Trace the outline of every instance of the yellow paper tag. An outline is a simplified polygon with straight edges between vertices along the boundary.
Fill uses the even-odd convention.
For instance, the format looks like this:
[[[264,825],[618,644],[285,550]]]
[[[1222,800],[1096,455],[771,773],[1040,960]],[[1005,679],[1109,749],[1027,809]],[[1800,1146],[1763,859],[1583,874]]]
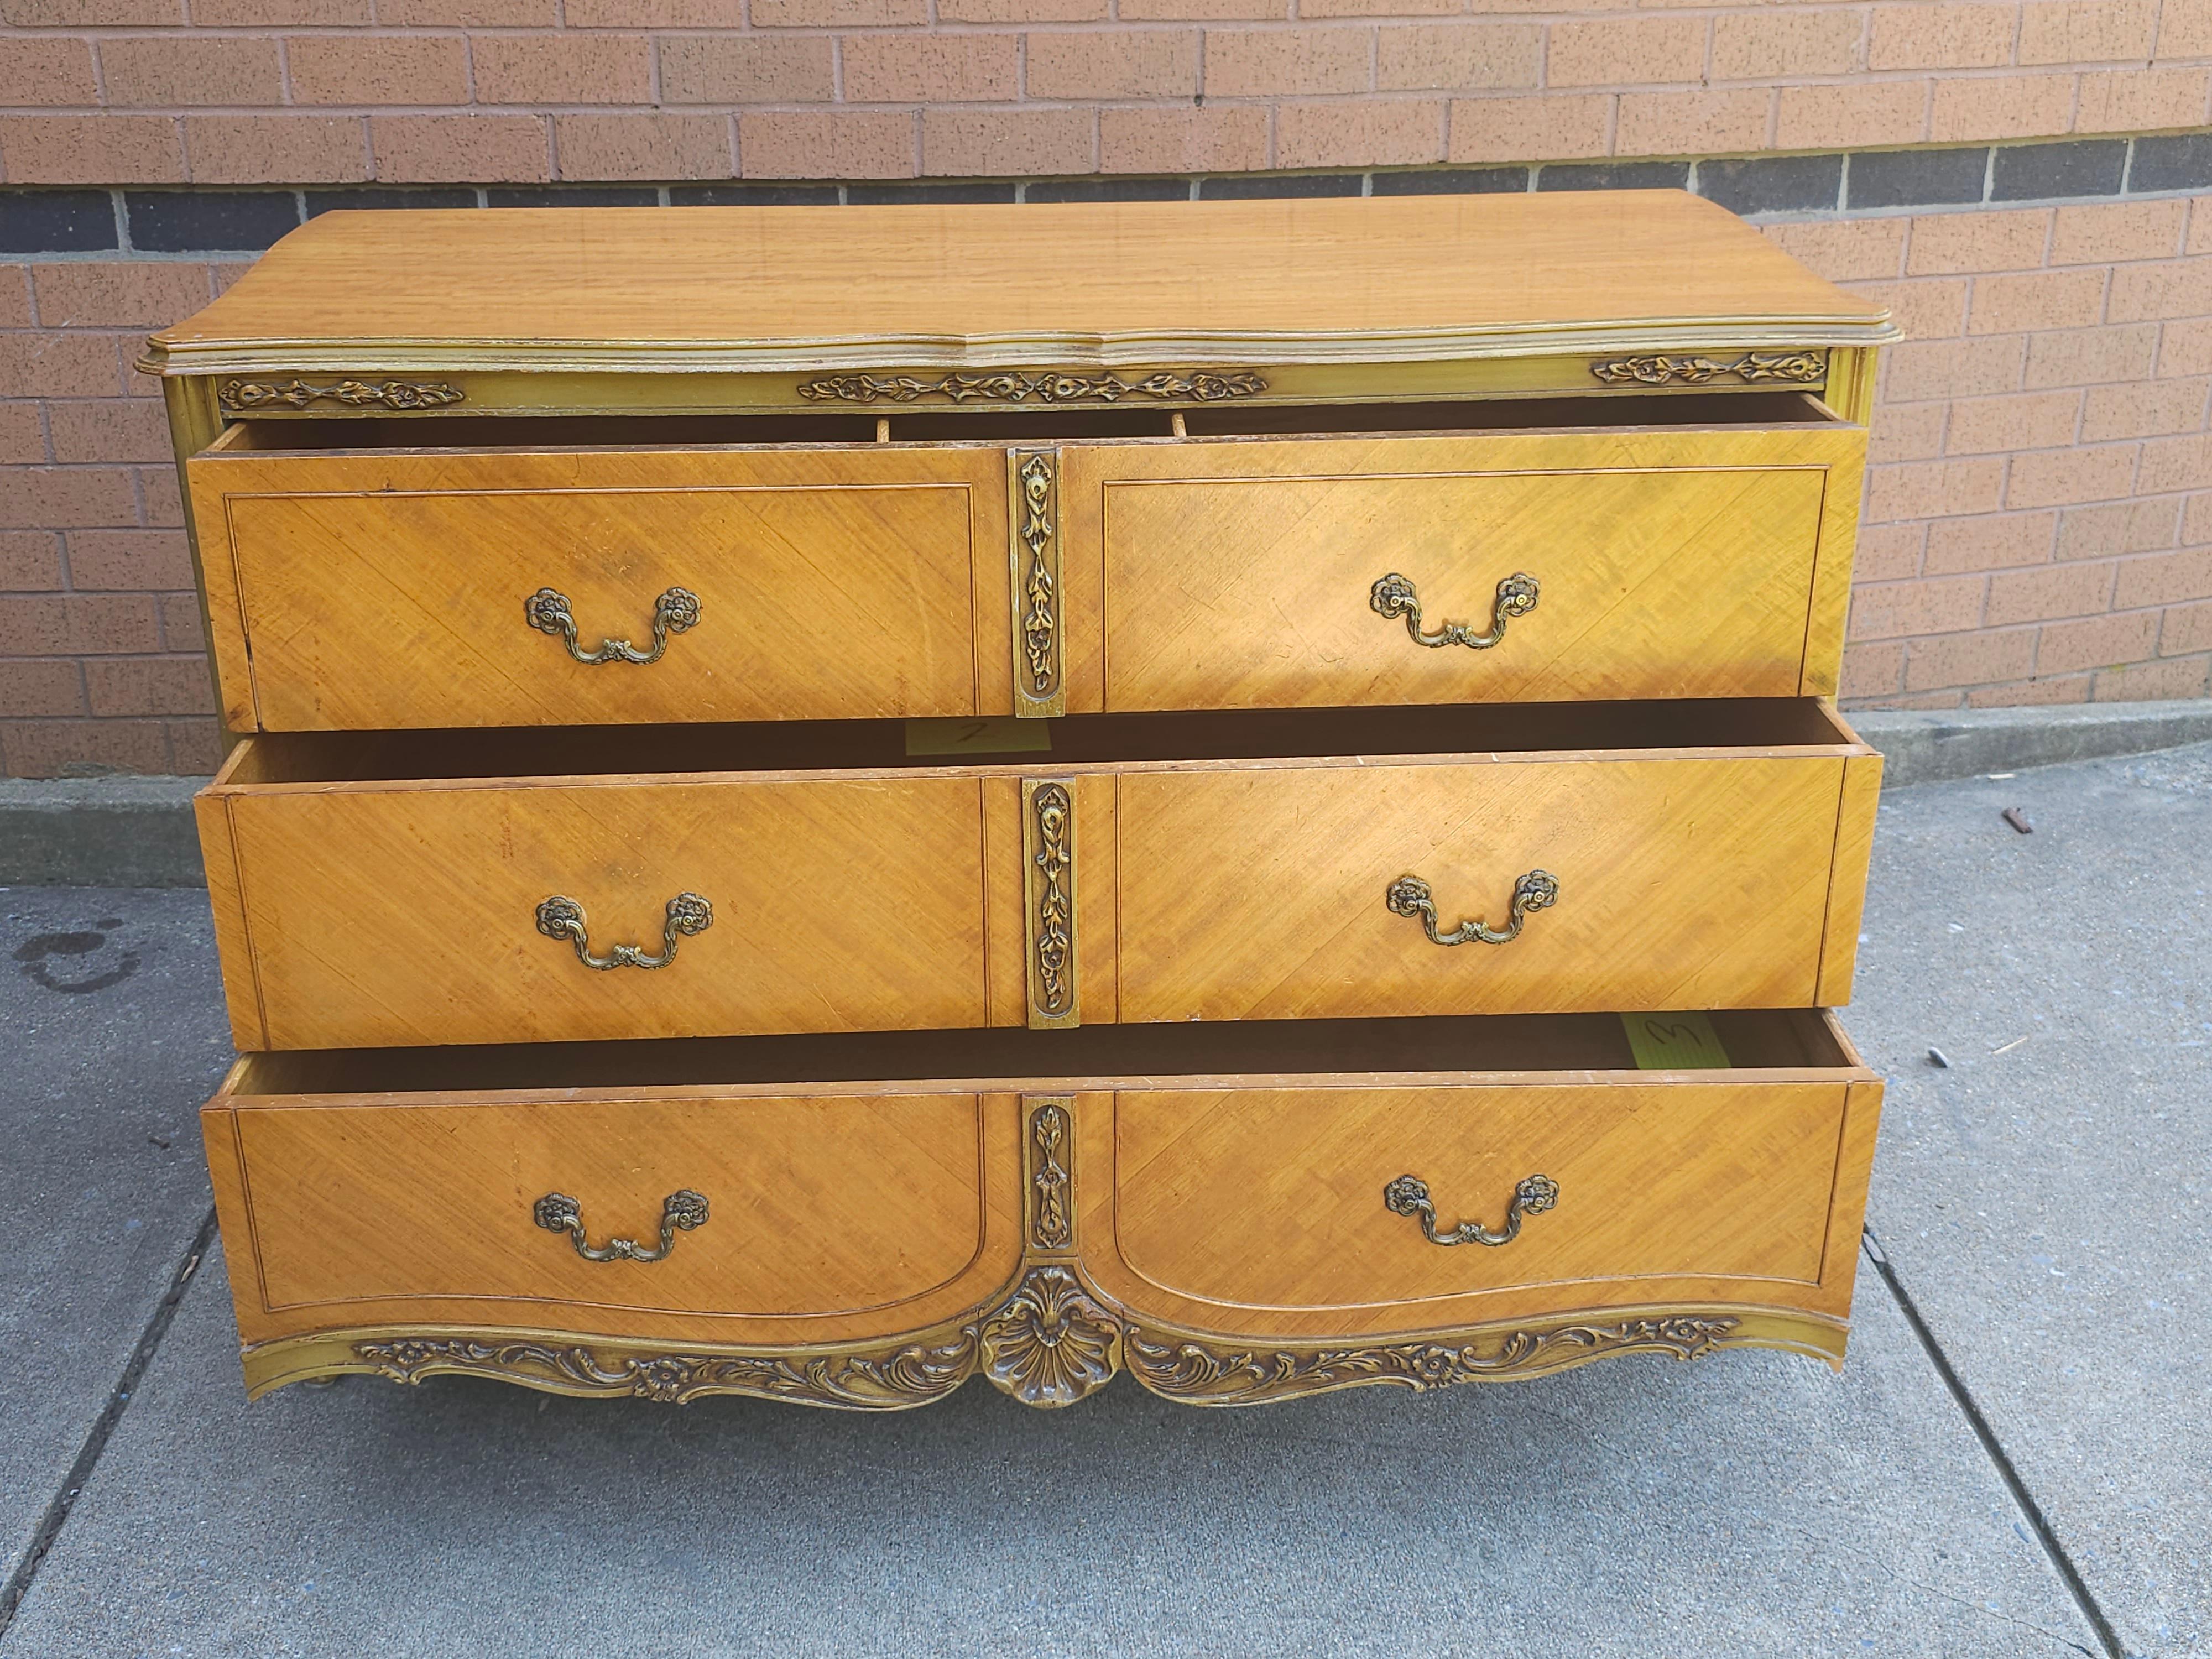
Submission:
[[[1049,720],[1007,717],[953,717],[946,718],[909,719],[905,721],[905,753],[909,757],[1051,752]]]
[[[1620,1016],[1639,1069],[1728,1069],[1731,1063],[1708,1018],[1702,1012],[1625,1013]]]

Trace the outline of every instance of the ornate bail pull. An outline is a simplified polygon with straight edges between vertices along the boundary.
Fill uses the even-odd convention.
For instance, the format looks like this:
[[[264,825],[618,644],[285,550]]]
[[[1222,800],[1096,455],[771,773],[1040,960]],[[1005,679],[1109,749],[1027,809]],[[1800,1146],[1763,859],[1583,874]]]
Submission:
[[[713,924],[710,902],[696,893],[685,891],[671,899],[666,904],[662,951],[657,956],[648,956],[636,945],[616,945],[605,957],[593,955],[589,947],[585,913],[578,902],[562,895],[550,896],[537,906],[535,915],[537,930],[549,937],[571,941],[579,959],[587,967],[599,971],[629,966],[649,969],[665,967],[675,958],[679,937],[700,934]]]
[[[1494,945],[1510,942],[1520,935],[1528,914],[1553,906],[1559,898],[1559,882],[1551,873],[1536,869],[1520,876],[1514,885],[1509,925],[1503,930],[1490,930],[1481,920],[1462,921],[1451,933],[1440,932],[1431,887],[1418,876],[1407,875],[1392,882],[1386,893],[1386,905],[1393,915],[1420,920],[1430,942],[1448,947],[1474,941]]]
[[[546,634],[562,638],[570,656],[578,662],[591,666],[617,661],[646,665],[659,660],[665,652],[669,635],[687,631],[698,623],[702,605],[696,595],[681,586],[667,589],[657,600],[652,623],[653,647],[649,652],[636,651],[627,639],[606,638],[599,647],[587,653],[580,646],[569,599],[550,586],[538,590],[524,601],[527,624]]]
[[[702,1194],[683,1188],[665,1198],[659,1224],[658,1247],[643,1246],[629,1238],[613,1237],[603,1247],[592,1247],[588,1241],[577,1199],[555,1192],[538,1199],[532,1212],[537,1225],[550,1231],[568,1233],[579,1256],[593,1262],[623,1261],[651,1262],[664,1259],[672,1251],[675,1231],[696,1230],[708,1219],[708,1202]]]
[[[1467,1221],[1449,1232],[1439,1233],[1436,1223],[1436,1212],[1426,1184],[1413,1175],[1404,1175],[1390,1182],[1384,1189],[1384,1203],[1392,1214],[1418,1216],[1425,1237],[1432,1244],[1451,1247],[1472,1243],[1497,1248],[1510,1243],[1519,1235],[1524,1216],[1552,1210],[1559,1199],[1559,1183],[1539,1173],[1519,1182],[1503,1229],[1494,1234],[1475,1221]]]
[[[1423,632],[1421,607],[1413,581],[1394,571],[1376,580],[1370,590],[1370,608],[1386,618],[1404,618],[1409,635],[1418,645],[1436,649],[1455,644],[1483,650],[1497,645],[1503,638],[1508,620],[1531,613],[1537,606],[1540,591],[1537,579],[1524,572],[1517,572],[1498,582],[1489,630],[1478,634],[1468,624],[1446,622],[1436,634]]]

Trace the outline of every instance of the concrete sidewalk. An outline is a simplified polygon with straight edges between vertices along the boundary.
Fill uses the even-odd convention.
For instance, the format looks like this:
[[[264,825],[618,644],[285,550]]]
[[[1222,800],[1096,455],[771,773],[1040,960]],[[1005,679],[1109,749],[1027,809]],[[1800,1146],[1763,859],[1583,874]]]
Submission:
[[[0,1373],[0,1540],[27,1589],[0,1640],[0,1657],[740,1653],[1988,1655],[2212,1654],[2212,1139],[2204,1133],[2212,995],[2212,747],[1897,791],[1885,799],[1852,1031],[1893,1083],[1869,1224],[1899,1287],[1864,1265],[1846,1373],[1773,1353],[1610,1363],[1541,1382],[1414,1397],[1373,1389],[1245,1412],[1194,1412],[1119,1383],[1066,1413],[1031,1413],[979,1383],[921,1413],[866,1419],[726,1399],[678,1409],[562,1400],[454,1378],[407,1390],[363,1379],[244,1405],[219,1255],[166,1298],[204,1222],[207,1194],[190,1117],[223,1058],[202,896],[56,889],[0,895],[17,971],[0,990],[16,1051],[0,1103],[0,1161],[15,1209],[0,1272],[0,1326],[19,1361]],[[149,1363],[127,1402],[110,1398],[136,1353]],[[2016,805],[2037,827],[2019,836],[1996,814]],[[44,1533],[52,1548],[27,1576],[23,1553]]]

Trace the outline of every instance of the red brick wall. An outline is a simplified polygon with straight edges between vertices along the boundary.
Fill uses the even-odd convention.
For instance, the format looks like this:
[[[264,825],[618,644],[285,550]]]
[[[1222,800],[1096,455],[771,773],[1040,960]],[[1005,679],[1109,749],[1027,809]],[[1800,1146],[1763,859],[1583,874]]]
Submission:
[[[1828,149],[2191,128],[2206,122],[2212,94],[2212,8],[2201,0],[1787,0],[1768,4],[1548,4],[1546,0],[0,0],[0,165],[9,183],[95,185],[799,179],[1213,172]]]
[[[2203,696],[2212,665],[2212,441],[2206,427],[2212,387],[2212,196],[1780,224],[1771,234],[1809,264],[1890,304],[1911,340],[1890,352],[1881,376],[1842,691],[1855,702],[1924,707]]]
[[[1949,704],[2205,695],[2212,645],[2212,0],[1898,0],[1547,4],[1546,0],[0,0],[0,772],[207,770],[217,750],[159,401],[128,366],[141,335],[188,312],[300,216],[343,202],[394,202],[1010,199],[1686,184],[1748,213],[1818,270],[1889,300],[1912,337],[1884,372],[1844,686],[1855,702]]]
[[[12,775],[48,775],[64,769],[207,772],[218,753],[198,612],[161,405],[152,382],[129,369],[146,332],[211,298],[218,273],[204,262],[57,261],[0,267],[0,767]]]

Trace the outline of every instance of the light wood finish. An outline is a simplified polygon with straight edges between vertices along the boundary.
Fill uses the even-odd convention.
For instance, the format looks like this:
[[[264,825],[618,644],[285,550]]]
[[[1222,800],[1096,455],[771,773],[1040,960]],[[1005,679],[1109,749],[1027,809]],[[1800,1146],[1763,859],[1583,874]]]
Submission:
[[[1838,830],[1821,957],[1814,1000],[1823,1005],[1840,1006],[1850,1001],[1882,771],[1882,757],[1871,754],[1847,758],[1838,808]]]
[[[1003,462],[995,448],[730,448],[632,451],[210,451],[188,464],[228,719],[234,727],[275,729],[942,715],[1008,713]],[[654,663],[585,665],[525,619],[525,600],[547,586],[568,598],[585,651],[612,635],[648,650],[657,596],[674,586],[697,596],[702,615]]]
[[[994,1291],[1010,1275],[1018,1248],[1018,1183],[986,1155],[1006,1133],[1007,1105],[968,1091],[817,1097],[788,1091],[662,1094],[637,1088],[507,1095],[257,1097],[225,1091],[202,1114],[242,1334],[248,1342],[347,1323],[433,1322],[802,1342],[849,1340],[924,1326]],[[532,1219],[535,1200],[551,1192],[574,1197],[594,1248],[619,1235],[653,1248],[665,1199],[683,1188],[704,1195],[709,1213],[659,1261],[590,1261]]]
[[[247,927],[241,878],[228,799],[203,790],[192,800],[196,825],[202,848],[222,981],[235,1046],[250,1052],[269,1048],[270,1041],[257,979],[257,956]]]
[[[1812,1002],[1835,889],[1839,907],[1863,888],[1863,862],[1838,857],[1839,816],[1858,848],[1874,814],[1871,797],[1842,798],[1844,760],[1824,757],[1632,758],[1619,754],[1575,759],[1471,758],[1443,763],[1322,765],[1123,776],[1119,781],[1118,1017],[1129,1022],[1455,1012],[1788,1006]],[[1443,929],[1472,916],[1503,929],[1516,880],[1537,869],[1557,878],[1561,896],[1509,944],[1440,946],[1383,903],[1390,883],[1411,874],[1429,883]],[[1847,957],[1835,985],[1849,988]]]
[[[231,690],[223,684],[222,665],[214,649],[216,630],[210,614],[209,586],[191,507],[187,465],[191,457],[216,440],[224,429],[214,383],[199,378],[171,378],[161,384],[182,504],[187,545],[191,561],[210,674],[218,710],[224,714],[220,727],[226,744],[238,724],[228,717],[234,702]],[[240,687],[239,698],[248,699],[251,694]]]
[[[1030,1407],[1072,1405],[1122,1372],[1167,1400],[1211,1406],[1538,1376],[1603,1357],[1768,1346],[1841,1363],[1881,1088],[1822,1005],[1849,996],[1881,766],[1833,709],[1877,352],[1898,331],[1710,202],[1656,191],[1191,204],[324,215],[287,238],[203,313],[155,337],[226,722],[248,732],[196,804],[239,1063],[203,1119],[252,1394],[309,1376],[471,1375],[584,1397],[679,1401],[716,1393],[869,1411],[927,1405],[978,1376]],[[1500,580],[1525,571],[1540,592],[1493,647],[1425,648],[1371,605],[1378,577],[1407,578],[1428,628],[1490,623]],[[649,642],[659,596],[680,586],[701,611],[652,663],[580,664],[524,613],[541,587],[565,595],[581,646]],[[1523,1176],[1559,1183],[1509,1243],[1439,1248],[1382,1196],[1399,1175],[1427,1182],[1441,1221],[1500,1224]],[[590,1242],[657,1239],[662,1205],[688,1189],[709,1210],[662,1261],[587,1261],[532,1206],[566,1194]],[[1642,1021],[1705,1010],[1727,1064],[1638,1071]],[[1502,942],[1432,943],[1422,919],[1501,927],[1532,871],[1558,885]],[[1067,834],[1056,849],[1037,808],[1065,791]]]
[[[575,1048],[574,1087],[547,1088],[547,1051],[249,1056],[203,1114],[250,1370],[258,1387],[374,1364],[327,1344],[401,1332],[496,1343],[534,1333],[772,1354],[871,1340],[975,1358],[1025,1266],[1064,1262],[1109,1321],[1150,1344],[1191,1338],[1266,1346],[1390,1340],[1407,1331],[1483,1342],[1577,1314],[1588,1324],[1693,1310],[1727,1320],[1729,1340],[1775,1341],[1839,1355],[1880,1090],[1829,1018],[1801,1012],[1720,1016],[1740,1070],[1635,1073],[1613,1018],[1364,1022],[1322,1027],[958,1034]],[[1477,1196],[1539,1172],[1559,1182],[1560,1200],[1504,1248],[1436,1248],[1381,1201],[1383,1183],[1408,1172],[1429,1181],[1445,1224],[1463,1214],[1498,1224],[1502,1200]],[[710,1217],[658,1263],[587,1263],[530,1216],[544,1192],[578,1198],[590,1241],[650,1235],[666,1194],[687,1187],[707,1196]],[[1069,1120],[1054,1154],[1071,1225],[1050,1243],[1024,1224],[1042,1170],[1028,1133],[1048,1104]],[[1061,1052],[1085,1070],[1024,1073]],[[1139,1379],[1177,1395],[1155,1364]],[[471,1073],[519,1086],[467,1087]]]
[[[153,337],[167,373],[662,368],[829,371],[891,368],[1415,360],[1636,345],[1647,349],[1870,344],[1894,336],[1880,306],[1840,291],[1718,207],[1680,191],[1183,204],[690,210],[514,210],[489,219],[471,210],[324,214],[287,236],[208,309]]]
[[[1844,420],[1865,425],[1871,420],[1874,409],[1879,351],[1867,347],[1840,348],[1830,353],[1823,398]]]
[[[1067,447],[1061,465],[1073,708],[1127,709],[1713,696],[1788,696],[1833,690],[1840,625],[1808,641],[1815,605],[1849,568],[1864,452],[1863,429],[1810,422],[1769,428],[1642,429]],[[1375,581],[1394,572],[1413,580],[1430,633],[1451,618],[1480,630],[1490,623],[1499,581],[1525,571],[1541,585],[1536,609],[1509,622],[1493,647],[1424,647],[1369,603]]]
[[[1127,1091],[1115,1099],[1115,1249],[1127,1273],[1172,1297],[1178,1318],[1206,1304],[1206,1325],[1230,1331],[1270,1329],[1270,1317],[1326,1311],[1347,1328],[1413,1328],[1590,1302],[1794,1299],[1819,1286],[1847,1096],[1844,1084],[1613,1085],[1450,1089]],[[1542,1174],[1559,1185],[1555,1208],[1526,1217],[1518,1237],[1502,1247],[1431,1245],[1414,1218],[1391,1213],[1382,1200],[1386,1184],[1409,1173],[1428,1184],[1442,1231],[1469,1219],[1500,1229],[1519,1181]]]
[[[1870,754],[1821,704],[1753,702],[1343,713],[1112,718],[1064,733],[1054,766],[881,762],[878,728],[701,727],[664,733],[659,750],[728,757],[806,750],[822,769],[589,774],[655,758],[623,733],[454,733],[436,743],[313,736],[252,739],[201,799],[222,809],[237,874],[210,876],[228,937],[246,941],[253,979],[233,975],[234,1040],[276,1048],[1020,1024],[1030,1016],[1040,889],[1031,784],[1057,779],[1075,805],[1074,954],[1082,1020],[1142,1022],[1574,1010],[1800,1006],[1850,982],[1847,956],[1822,980],[1823,939],[1862,886],[1873,793],[1844,792],[1846,761]],[[666,901],[688,890],[708,898],[716,919],[663,969],[592,972],[532,924],[536,904],[557,893],[583,905],[594,948],[656,943]],[[1562,897],[1508,945],[1441,947],[1383,903],[1389,884],[1408,874],[1430,883],[1443,928],[1468,915],[1502,927],[1515,880],[1536,869],[1558,878]],[[410,779],[368,763],[377,754],[481,771],[477,777]],[[1025,779],[1011,825],[1002,795],[987,832],[985,793],[1010,777]],[[1019,890],[983,866],[987,850],[1021,857]],[[1331,757],[1273,752],[1302,736],[1344,743]],[[521,763],[532,753],[572,775],[531,775]],[[1654,722],[1680,721],[1677,743],[1650,743]]]
[[[231,979],[234,1040],[278,1048],[985,1025],[994,1018],[985,981],[981,803],[973,777],[878,779],[524,781],[393,788],[214,785],[204,797],[224,810],[238,860],[240,908],[223,927],[249,946],[257,1006],[240,1007],[241,978]],[[533,919],[539,902],[558,894],[581,904],[595,953],[624,943],[658,951],[667,901],[688,890],[710,901],[714,920],[662,969],[588,969],[567,942],[539,934]]]

